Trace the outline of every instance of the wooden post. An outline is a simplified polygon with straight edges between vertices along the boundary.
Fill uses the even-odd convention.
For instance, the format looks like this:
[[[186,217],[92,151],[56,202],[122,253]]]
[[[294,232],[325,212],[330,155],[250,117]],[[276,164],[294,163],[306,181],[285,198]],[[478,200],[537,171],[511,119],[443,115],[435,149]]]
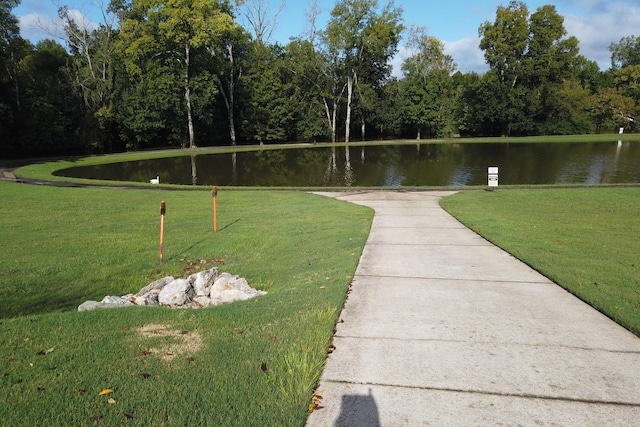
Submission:
[[[160,215],[161,213],[160,230],[160,237],[159,258],[159,262],[161,266],[163,264],[163,260],[164,238],[164,222],[166,211],[166,205],[165,201],[162,201],[161,204]]]
[[[217,232],[217,187],[213,186],[212,192],[213,204],[213,226],[214,232]]]

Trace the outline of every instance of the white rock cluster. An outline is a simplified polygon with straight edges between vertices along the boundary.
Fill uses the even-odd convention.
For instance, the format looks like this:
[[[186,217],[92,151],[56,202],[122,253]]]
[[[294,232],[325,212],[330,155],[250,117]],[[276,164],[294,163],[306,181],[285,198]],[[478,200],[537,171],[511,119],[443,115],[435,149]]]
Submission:
[[[249,286],[245,279],[228,273],[219,273],[218,268],[214,267],[191,275],[186,279],[179,279],[169,276],[155,281],[143,288],[136,294],[129,294],[122,296],[107,296],[101,301],[86,301],[78,307],[78,311],[87,311],[99,308],[116,308],[136,305],[143,306],[155,306],[162,305],[174,308],[198,308],[207,307],[254,298],[266,294],[266,292],[257,290]]]

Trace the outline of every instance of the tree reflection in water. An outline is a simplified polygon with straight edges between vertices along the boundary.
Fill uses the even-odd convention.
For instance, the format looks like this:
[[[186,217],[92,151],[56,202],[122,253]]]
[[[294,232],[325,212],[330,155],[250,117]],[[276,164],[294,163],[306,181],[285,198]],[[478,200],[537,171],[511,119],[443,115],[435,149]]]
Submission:
[[[236,186],[295,187],[459,186],[464,185],[487,185],[487,166],[499,166],[501,185],[543,184],[581,184],[640,183],[640,142],[570,143],[464,143],[412,144],[365,145],[353,144],[349,146],[338,144],[327,147],[314,147],[238,152],[222,154],[192,155],[72,168],[55,172],[57,176],[124,181],[145,182],[158,175],[165,184]],[[360,148],[360,162],[351,162],[351,148]]]

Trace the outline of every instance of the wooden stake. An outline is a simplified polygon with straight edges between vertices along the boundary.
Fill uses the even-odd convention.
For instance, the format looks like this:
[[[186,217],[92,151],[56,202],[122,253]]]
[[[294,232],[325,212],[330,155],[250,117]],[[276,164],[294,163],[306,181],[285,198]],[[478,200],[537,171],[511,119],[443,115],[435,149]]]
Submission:
[[[217,187],[213,186],[212,192],[213,202],[213,226],[214,232],[217,232]]]
[[[164,223],[166,211],[166,205],[165,201],[162,201],[161,204],[160,212],[161,216],[160,227],[160,239],[159,258],[159,262],[161,266],[163,263],[164,237]]]

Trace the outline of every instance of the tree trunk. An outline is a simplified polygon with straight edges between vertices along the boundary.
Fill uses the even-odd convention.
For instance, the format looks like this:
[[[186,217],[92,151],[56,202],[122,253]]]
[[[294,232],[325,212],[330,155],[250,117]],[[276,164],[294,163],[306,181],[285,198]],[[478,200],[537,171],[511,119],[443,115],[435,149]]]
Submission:
[[[192,181],[192,185],[197,185],[197,170],[196,159],[196,155],[191,155],[191,169]]]
[[[348,75],[347,84],[347,106],[346,110],[345,131],[345,143],[349,143],[350,137],[351,113],[351,106],[353,91],[353,87],[357,78],[357,76],[354,70]]]
[[[333,111],[330,110],[327,100],[324,96],[323,101],[325,107],[325,111],[327,118],[330,130],[331,130],[331,140],[334,144],[336,141],[336,127],[337,123],[336,119],[337,103],[335,100],[333,103]]]
[[[361,137],[362,141],[365,141],[366,137],[366,125],[364,117],[364,111],[363,114],[361,126]]]
[[[189,76],[190,54],[190,47],[188,43],[189,42],[185,42],[185,73],[184,77],[185,91],[185,100],[187,111],[188,126],[189,136],[189,148],[196,148],[195,139],[195,135],[192,114],[192,108],[190,96],[190,80]]]
[[[236,144],[236,135],[234,115],[234,100],[235,84],[234,67],[233,46],[230,44],[228,47],[228,51],[231,65],[228,80],[228,95],[225,95],[224,90],[222,91],[227,109],[228,113],[228,117],[231,143],[234,147]]]

